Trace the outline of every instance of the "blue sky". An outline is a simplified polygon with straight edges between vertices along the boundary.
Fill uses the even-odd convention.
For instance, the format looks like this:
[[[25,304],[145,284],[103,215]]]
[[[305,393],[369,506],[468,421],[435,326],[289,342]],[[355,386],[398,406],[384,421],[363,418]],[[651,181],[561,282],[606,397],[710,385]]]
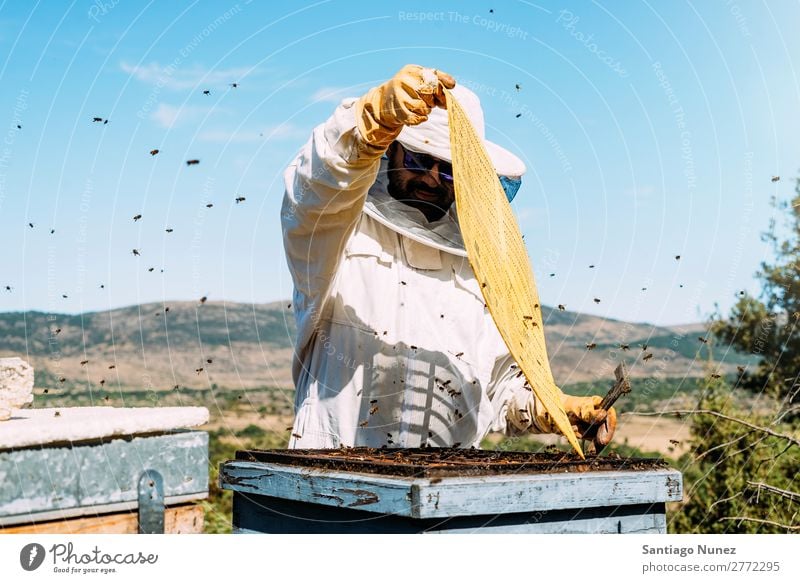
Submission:
[[[484,107],[489,138],[516,152],[529,167],[515,205],[544,303],[603,316],[669,325],[706,318],[716,301],[727,310],[739,290],[759,293],[753,273],[771,251],[758,237],[773,215],[769,197],[790,197],[800,164],[799,2],[447,2],[183,3],[99,2],[5,2],[0,5],[0,249],[0,311],[35,310],[78,313],[152,301],[200,298],[260,303],[289,297],[292,289],[282,250],[279,216],[283,170],[314,127],[328,117],[341,97],[361,94],[410,62],[441,68],[478,93]]]

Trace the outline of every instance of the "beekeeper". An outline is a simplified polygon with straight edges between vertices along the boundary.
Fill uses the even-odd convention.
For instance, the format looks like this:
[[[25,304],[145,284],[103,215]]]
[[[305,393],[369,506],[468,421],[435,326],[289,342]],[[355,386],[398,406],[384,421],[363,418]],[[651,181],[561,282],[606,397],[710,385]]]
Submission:
[[[282,221],[285,250],[294,285],[293,307],[298,328],[293,367],[296,415],[289,448],[336,448],[341,446],[398,447],[477,447],[491,429],[509,434],[558,432],[553,422],[520,373],[489,314],[465,252],[456,215],[448,124],[443,87],[450,89],[466,111],[479,135],[484,136],[483,113],[477,96],[444,73],[408,64],[386,83],[357,98],[344,99],[327,121],[316,127],[294,161],[286,168]],[[599,409],[600,397],[563,396],[564,408],[580,436],[592,421],[603,422],[595,441],[605,444],[612,439],[617,415]],[[526,168],[520,159],[501,147],[483,139],[509,199],[513,198]]]

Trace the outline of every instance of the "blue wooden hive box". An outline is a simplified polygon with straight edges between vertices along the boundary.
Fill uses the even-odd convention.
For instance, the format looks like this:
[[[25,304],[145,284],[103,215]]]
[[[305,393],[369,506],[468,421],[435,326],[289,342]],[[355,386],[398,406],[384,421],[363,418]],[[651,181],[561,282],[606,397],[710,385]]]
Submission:
[[[220,487],[233,491],[233,532],[238,533],[553,533],[666,533],[666,502],[682,500],[682,475],[659,460],[600,457],[581,460],[572,454],[512,452],[441,448],[395,449],[346,448],[335,450],[287,450],[241,451],[220,466]]]
[[[208,496],[208,434],[192,428],[208,421],[208,410],[198,407],[127,408],[100,407],[17,409],[10,419],[0,423],[0,533],[93,533],[97,534],[145,532],[190,533],[202,532],[204,515],[200,501]]]

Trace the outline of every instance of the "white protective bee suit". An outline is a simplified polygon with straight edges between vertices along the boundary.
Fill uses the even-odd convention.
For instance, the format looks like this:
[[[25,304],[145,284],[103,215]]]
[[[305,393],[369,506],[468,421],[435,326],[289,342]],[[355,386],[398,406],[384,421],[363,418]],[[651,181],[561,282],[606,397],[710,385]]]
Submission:
[[[293,305],[298,331],[293,369],[296,417],[289,448],[336,448],[341,446],[398,447],[478,446],[488,431],[552,432],[547,414],[519,373],[483,301],[460,237],[454,205],[442,219],[429,224],[421,212],[392,198],[387,192],[386,159],[359,135],[355,115],[356,99],[343,100],[329,120],[315,128],[293,163],[286,169],[282,221],[286,257],[295,286]],[[454,92],[461,102],[478,103],[473,94],[459,85]],[[446,126],[446,111],[436,108],[428,124],[444,116]],[[476,123],[483,132],[482,112]]]

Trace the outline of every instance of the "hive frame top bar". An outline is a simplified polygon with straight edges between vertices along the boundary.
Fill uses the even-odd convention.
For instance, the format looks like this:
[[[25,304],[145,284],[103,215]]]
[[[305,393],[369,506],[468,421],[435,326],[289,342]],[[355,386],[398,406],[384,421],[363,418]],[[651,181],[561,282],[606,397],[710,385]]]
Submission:
[[[572,453],[537,453],[448,448],[381,449],[357,447],[336,449],[256,450],[237,451],[236,460],[279,464],[300,467],[407,477],[438,477],[483,476],[519,474],[545,474],[575,472],[635,471],[663,470],[669,467],[665,461],[657,459],[625,458],[607,456],[582,459]]]

